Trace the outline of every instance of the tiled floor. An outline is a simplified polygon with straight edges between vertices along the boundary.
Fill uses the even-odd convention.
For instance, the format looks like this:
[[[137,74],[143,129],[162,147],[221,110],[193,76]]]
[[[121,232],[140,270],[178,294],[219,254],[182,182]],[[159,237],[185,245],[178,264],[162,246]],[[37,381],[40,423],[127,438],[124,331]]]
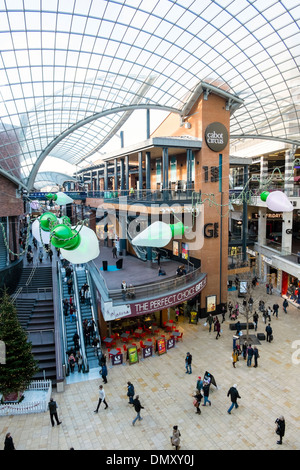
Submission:
[[[77,450],[172,450],[169,437],[174,424],[178,425],[181,432],[181,450],[228,450],[232,449],[249,450],[298,450],[300,446],[300,350],[297,358],[297,348],[300,349],[300,310],[291,305],[286,316],[283,312],[281,299],[278,295],[267,296],[263,288],[259,286],[254,293],[256,301],[263,299],[272,306],[276,298],[280,306],[279,319],[271,318],[275,341],[270,344],[263,340],[259,346],[260,357],[258,369],[248,367],[241,359],[234,370],[231,359],[233,333],[229,328],[228,313],[220,339],[216,340],[213,332],[209,333],[203,319],[196,326],[180,321],[180,328],[184,331],[183,342],[164,356],[149,358],[134,365],[121,365],[108,369],[108,383],[105,388],[109,408],[100,407],[99,414],[94,413],[98,398],[98,387],[103,381],[94,374],[90,374],[89,380],[66,385],[64,392],[52,394],[59,405],[59,414],[62,424],[52,429],[48,413],[5,417],[0,418],[0,437],[3,443],[6,432],[11,432],[17,450],[67,450],[72,446]],[[212,386],[210,397],[213,406],[201,407],[202,414],[196,416],[192,397],[198,375],[202,376],[206,370],[214,375],[218,388]],[[141,414],[144,419],[131,426],[135,412],[128,402],[126,395],[128,379],[133,383],[144,407]],[[227,412],[230,402],[226,391],[236,382],[241,397],[239,408],[233,410],[231,416]],[[286,432],[282,446],[277,446],[274,421],[280,415],[284,415],[286,422]],[[188,350],[193,356],[192,375],[185,374],[184,358]],[[258,332],[263,332],[265,327],[260,317]],[[230,297],[235,299],[235,293],[230,293]]]

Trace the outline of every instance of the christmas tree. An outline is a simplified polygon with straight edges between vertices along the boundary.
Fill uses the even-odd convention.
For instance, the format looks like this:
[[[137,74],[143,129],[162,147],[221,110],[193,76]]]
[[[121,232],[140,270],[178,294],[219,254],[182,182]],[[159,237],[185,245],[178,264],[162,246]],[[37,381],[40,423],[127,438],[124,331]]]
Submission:
[[[27,341],[27,337],[26,333],[22,328],[17,317],[17,311],[6,290],[4,290],[0,305],[0,340],[5,346],[5,361],[0,364],[0,392],[3,396],[2,400],[9,394],[23,392],[31,382],[33,377],[39,371],[38,363],[33,357],[31,349],[31,343]]]

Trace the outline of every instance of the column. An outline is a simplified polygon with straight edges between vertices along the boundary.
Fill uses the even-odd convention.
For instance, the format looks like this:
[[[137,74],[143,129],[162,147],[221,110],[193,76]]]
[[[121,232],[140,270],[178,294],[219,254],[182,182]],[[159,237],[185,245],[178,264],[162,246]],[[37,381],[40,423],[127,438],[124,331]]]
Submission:
[[[107,191],[108,189],[108,164],[106,160],[104,163],[104,190]]]
[[[248,209],[247,199],[245,196],[243,199],[243,204],[242,223],[243,221],[242,230],[242,251],[243,261],[247,261],[247,255],[246,250],[247,244],[248,226],[247,207]],[[246,187],[248,179],[248,165],[244,165],[243,170],[244,189]]]
[[[100,172],[99,168],[96,172],[96,190],[99,191],[100,191]]]
[[[268,176],[268,161],[266,157],[261,157],[260,166],[260,179],[261,185],[267,180]]]
[[[151,156],[150,152],[146,152],[145,162],[146,176],[146,193],[147,195],[151,193]]]
[[[121,179],[120,183],[121,195],[124,195],[125,183],[124,175],[125,171],[124,162],[124,158],[121,158],[120,161],[120,179]]]
[[[259,272],[259,277],[263,277],[262,274],[262,256],[261,252],[260,247],[266,245],[266,220],[267,208],[265,207],[259,207],[258,210],[258,238],[257,242],[259,255],[259,264],[258,268]]]
[[[294,159],[294,150],[292,149],[287,149],[285,152],[285,161],[284,182],[284,190],[285,194],[289,197],[293,196],[294,184],[294,167],[293,163]]]
[[[189,192],[192,188],[192,151],[191,149],[187,149],[186,154],[187,158],[186,159],[187,177],[187,192]]]
[[[139,192],[138,192],[140,197],[142,196],[143,182],[143,165],[142,152],[139,152],[138,155],[138,159],[139,177]]]
[[[163,182],[163,199],[168,199],[168,187],[169,183],[168,176],[169,165],[168,152],[168,148],[163,148],[162,162]]]
[[[117,158],[115,158],[114,161],[114,191],[117,191],[118,189],[118,165]]]
[[[126,191],[129,191],[130,187],[129,189],[129,155],[126,155],[125,158],[125,187]]]
[[[281,247],[281,251],[284,255],[288,255],[292,253],[292,240],[293,218],[293,212],[283,212],[282,217],[282,236]]]

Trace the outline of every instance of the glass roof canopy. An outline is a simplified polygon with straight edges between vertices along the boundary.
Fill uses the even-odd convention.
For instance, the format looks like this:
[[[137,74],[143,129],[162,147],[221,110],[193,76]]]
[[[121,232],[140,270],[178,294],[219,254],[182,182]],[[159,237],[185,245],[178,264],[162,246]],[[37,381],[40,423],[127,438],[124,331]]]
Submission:
[[[239,97],[245,103],[231,114],[231,136],[236,139],[247,136],[271,138],[299,145],[300,114],[299,65],[300,59],[299,0],[49,0],[0,0],[0,172],[20,181],[31,190],[41,164],[48,155],[64,160],[75,165],[86,165],[85,160],[101,148],[121,127],[135,109],[146,107],[182,113],[188,100],[201,81]]]

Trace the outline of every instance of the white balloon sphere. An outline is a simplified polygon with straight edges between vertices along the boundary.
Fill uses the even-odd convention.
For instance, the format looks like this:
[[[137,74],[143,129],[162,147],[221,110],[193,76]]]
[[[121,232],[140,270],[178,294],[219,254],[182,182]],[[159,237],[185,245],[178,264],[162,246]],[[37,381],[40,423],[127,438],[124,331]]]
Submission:
[[[57,205],[64,205],[69,204],[73,202],[73,199],[64,193],[62,192],[58,192],[54,194],[57,196],[57,197],[54,202]]]
[[[132,244],[136,246],[151,247],[161,248],[167,245],[173,236],[172,231],[170,225],[160,221],[156,221],[140,233],[132,240]]]
[[[78,230],[80,237],[80,242],[79,246],[75,249],[69,250],[62,248],[60,250],[62,257],[69,261],[73,264],[77,264],[86,263],[98,257],[100,253],[98,240],[97,236],[93,230],[87,227],[83,226],[80,230],[75,227],[71,228]]]
[[[293,207],[286,194],[281,191],[272,191],[268,196],[266,200],[267,207],[271,210],[275,212],[289,212],[293,211]]]
[[[32,225],[32,234],[35,239],[40,243],[47,244],[49,244],[50,240],[50,232],[48,231],[44,231],[42,228],[40,231],[40,218],[39,218],[35,220]],[[42,235],[42,240],[41,238]],[[40,235],[41,233],[41,237]]]

